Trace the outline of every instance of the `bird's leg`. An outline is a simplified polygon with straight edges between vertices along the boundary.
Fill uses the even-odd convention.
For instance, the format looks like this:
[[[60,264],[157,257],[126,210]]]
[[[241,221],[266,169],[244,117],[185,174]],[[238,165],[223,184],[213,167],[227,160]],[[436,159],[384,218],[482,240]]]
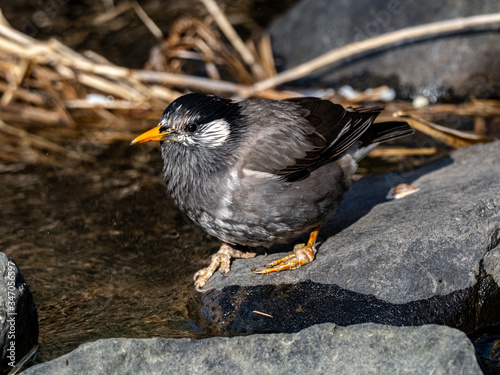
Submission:
[[[319,231],[320,227],[315,227],[311,233],[307,245],[303,244],[297,244],[294,248],[294,252],[269,264],[265,265],[263,269],[261,270],[252,269],[252,272],[259,274],[264,274],[286,270],[294,270],[313,261],[315,258],[316,251],[315,244]]]
[[[231,258],[252,258],[256,256],[256,253],[246,252],[234,249],[230,245],[223,243],[217,253],[213,255],[209,266],[200,270],[194,274],[195,287],[198,292],[204,292],[203,287],[213,274],[218,268],[222,274],[227,274],[230,270],[230,262]]]

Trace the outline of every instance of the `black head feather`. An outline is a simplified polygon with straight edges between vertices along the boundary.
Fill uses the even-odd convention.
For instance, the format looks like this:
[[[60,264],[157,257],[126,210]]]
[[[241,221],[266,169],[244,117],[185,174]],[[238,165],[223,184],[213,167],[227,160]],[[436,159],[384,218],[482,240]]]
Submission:
[[[194,124],[198,126],[209,123],[216,120],[224,120],[231,124],[240,116],[240,109],[238,103],[231,100],[216,96],[196,93],[191,93],[178,98],[167,107],[163,113],[159,124],[166,129],[170,129],[176,131],[182,131],[190,124]]]
[[[164,176],[168,186],[175,198],[176,192],[182,191],[184,195],[195,188],[205,188],[209,179],[224,174],[230,164],[245,122],[241,120],[240,106],[237,102],[216,96],[194,93],[182,96],[175,100],[165,109],[159,124],[162,132],[166,131],[171,132],[173,141],[162,142],[161,149],[164,162]]]

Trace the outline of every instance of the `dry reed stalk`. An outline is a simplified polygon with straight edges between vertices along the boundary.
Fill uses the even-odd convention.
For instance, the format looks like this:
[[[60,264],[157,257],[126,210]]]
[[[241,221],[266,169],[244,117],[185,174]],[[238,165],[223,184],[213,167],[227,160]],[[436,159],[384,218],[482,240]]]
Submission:
[[[127,100],[107,100],[107,98],[103,98],[99,100],[88,98],[84,99],[79,99],[69,100],[65,102],[66,108],[77,109],[94,109],[98,108],[113,109],[136,109],[146,111],[151,109],[151,107],[148,103],[144,102],[140,102],[132,103]]]
[[[474,134],[481,136],[485,136],[487,131],[486,121],[484,117],[479,116],[475,116],[474,121]]]
[[[272,50],[271,40],[270,36],[266,34],[261,37],[258,44],[258,55],[261,59],[261,64],[264,71],[267,77],[273,77],[277,75],[276,67],[274,57]]]
[[[438,125],[408,113],[402,112],[395,112],[393,116],[402,118],[410,124],[415,129],[436,139],[441,141],[450,146],[455,148],[466,147],[475,144],[493,142],[491,138],[479,135],[467,133]]]
[[[40,95],[33,93],[28,90],[18,87],[12,91],[13,98],[29,103],[39,106],[42,106],[47,104],[45,100]],[[0,81],[0,92],[5,92],[11,88],[8,85]]]
[[[170,86],[184,87],[196,90],[225,93],[241,91],[245,86],[225,81],[215,81],[207,78],[160,72],[152,72],[141,70],[134,70],[117,66],[110,63],[104,64],[98,64],[71,50],[54,40],[47,42],[39,42],[0,24],[0,50],[29,60],[40,65],[55,66],[59,68],[68,68],[79,73],[77,79],[83,79],[83,83],[99,90],[107,90],[120,97],[122,93],[128,100],[144,100],[144,97],[130,89],[120,92],[117,85],[110,80],[125,80],[131,78],[148,84],[162,84]]]
[[[377,158],[396,156],[419,156],[423,155],[425,156],[430,155],[434,155],[438,149],[436,147],[416,148],[397,147],[387,146],[378,146],[370,152],[369,156],[372,157],[379,157]]]
[[[6,107],[0,107],[0,118],[7,121],[12,122],[28,124],[30,125],[57,126],[61,125],[62,123],[59,113],[49,110],[43,108],[28,106],[20,104],[11,104]]]
[[[266,77],[264,69],[260,66],[255,57],[238,35],[227,18],[217,4],[215,0],[200,0],[202,2],[221,30],[240,55],[245,63],[251,68],[252,72],[257,79],[263,79]]]
[[[272,88],[284,83],[303,78],[312,72],[325,66],[352,56],[357,55],[392,46],[396,44],[400,45],[404,42],[422,40],[432,37],[449,34],[455,32],[469,30],[476,28],[500,23],[500,13],[489,14],[474,16],[443,21],[406,28],[343,46],[332,50],[316,58],[285,71],[274,77],[255,83],[248,92],[242,94],[246,96],[253,95],[261,90]]]
[[[50,96],[55,106],[55,110],[59,115],[62,123],[66,125],[71,127],[75,126],[75,122],[67,110],[65,104],[59,94],[54,88],[49,77],[51,72],[46,69],[42,67],[36,67],[34,70],[37,78]]]
[[[256,45],[251,42],[244,43],[213,0],[202,0],[216,23],[231,45],[225,44],[211,18],[204,22],[191,18],[181,19],[172,27],[169,37],[156,50],[150,65],[161,71],[135,70],[115,65],[96,53],[80,54],[54,39],[44,42],[33,39],[13,29],[0,18],[0,117],[7,122],[24,125],[37,131],[43,129],[62,137],[88,132],[86,138],[106,143],[129,138],[130,123],[124,123],[122,118],[138,116],[149,118],[161,112],[167,103],[180,96],[183,89],[244,97],[254,95],[278,100],[300,95],[293,92],[272,89],[277,85],[299,78],[325,65],[347,57],[410,40],[421,40],[429,37],[500,22],[500,14],[477,16],[404,29],[337,49],[290,70],[276,74],[269,35],[262,37]],[[386,112],[398,112],[416,128],[455,147],[460,147],[490,139],[451,130],[421,119],[437,113],[447,113],[476,116],[476,129],[484,131],[484,117],[500,115],[499,101],[477,100],[459,105],[440,104],[417,110],[406,103],[392,103]],[[93,161],[92,157],[87,155],[79,156],[38,135],[1,122],[0,130],[25,140],[31,145],[63,154],[74,159]],[[105,22],[132,8],[156,37],[160,39],[161,33],[137,3],[124,3],[95,22]],[[211,78],[182,74],[186,59],[201,61]],[[378,150],[380,156],[403,155],[428,155],[434,149],[399,149]],[[354,104],[375,99],[379,93],[388,88],[383,87],[361,94],[346,102]],[[89,122],[97,117],[113,124],[113,130],[103,129]],[[233,81],[219,79],[228,75]]]
[[[1,120],[0,121],[0,131],[4,132],[11,135],[21,138],[38,147],[58,153],[70,158],[75,159],[80,161],[95,162],[95,158],[89,155],[69,150],[63,147],[37,135],[27,132],[26,131],[10,125]]]
[[[226,94],[242,93],[248,91],[249,86],[222,80],[215,80],[207,78],[166,72],[154,72],[142,70],[134,70],[117,66],[108,62],[98,63],[68,48],[59,42],[53,39],[47,42],[37,41],[23,34],[4,25],[0,25],[0,50],[39,65],[47,65],[52,67],[67,79],[74,79],[78,82],[100,91],[108,92],[119,97],[135,101],[145,100],[127,80],[134,80],[136,88],[139,82],[144,85],[140,91],[146,91],[146,97],[156,100],[163,101],[165,97],[164,92],[158,96],[158,90],[148,90],[149,85],[163,85],[171,87],[182,87],[193,90]],[[229,63],[229,67],[235,75],[245,74],[238,79],[247,83],[252,80],[237,58],[226,50],[222,50],[221,60]],[[204,35],[209,43],[205,51],[211,51],[219,40],[212,35]],[[282,96],[273,90],[262,90],[259,96],[273,97]],[[125,89],[121,91],[116,81],[120,81]]]
[[[107,11],[106,12],[99,15],[92,20],[92,24],[95,25],[102,25],[109,22],[129,10],[132,9],[132,4],[129,2],[124,2],[122,3],[116,4],[111,10]]]
[[[155,37],[160,42],[163,38],[163,34],[161,30],[152,20],[143,9],[137,2],[138,1],[133,1],[132,6],[134,10],[138,16],[148,29]]]
[[[467,116],[478,116],[482,117],[495,116],[500,116],[500,101],[496,100],[478,99],[473,99],[470,101],[465,103],[457,104],[435,104],[427,108],[428,112],[432,114],[435,113],[451,113],[456,115]]]
[[[9,70],[7,70],[7,74],[8,88],[4,93],[1,98],[0,103],[3,107],[4,106],[8,105],[14,97],[14,93],[18,88],[22,81],[28,69],[29,65],[29,61],[22,58],[17,65],[11,66]]]

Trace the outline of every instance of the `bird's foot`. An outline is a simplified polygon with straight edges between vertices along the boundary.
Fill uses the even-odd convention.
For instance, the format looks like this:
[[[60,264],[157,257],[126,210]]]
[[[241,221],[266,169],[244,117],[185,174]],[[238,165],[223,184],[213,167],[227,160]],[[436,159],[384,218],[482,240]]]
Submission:
[[[312,230],[307,244],[299,244],[295,245],[293,253],[264,266],[263,270],[252,269],[252,272],[258,274],[266,274],[274,272],[279,272],[285,270],[294,270],[302,266],[311,262],[315,259],[316,250],[315,245],[320,228],[317,227]]]
[[[230,269],[230,262],[231,258],[252,258],[256,256],[256,253],[245,252],[238,250],[233,249],[230,245],[224,243],[220,248],[217,253],[213,255],[209,266],[200,270],[195,273],[193,278],[195,283],[195,287],[198,292],[203,292],[207,291],[202,289],[206,283],[212,276],[217,269],[223,274],[229,273]]]
[[[316,250],[314,246],[310,247],[303,244],[299,244],[294,246],[294,252],[269,264],[265,265],[262,270],[252,269],[252,272],[259,274],[265,274],[287,270],[294,270],[300,267],[313,261],[315,257]]]

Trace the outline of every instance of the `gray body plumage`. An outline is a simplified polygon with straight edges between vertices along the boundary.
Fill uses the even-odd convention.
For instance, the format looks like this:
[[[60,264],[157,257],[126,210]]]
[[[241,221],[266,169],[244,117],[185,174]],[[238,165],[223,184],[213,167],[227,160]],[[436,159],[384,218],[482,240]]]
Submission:
[[[179,208],[207,232],[229,244],[267,247],[276,242],[281,242],[320,225],[335,212],[346,191],[350,188],[352,176],[356,170],[358,161],[380,141],[411,133],[409,126],[403,123],[392,123],[374,130],[373,121],[381,109],[377,108],[361,111],[347,110],[333,103],[312,98],[303,98],[280,101],[257,99],[233,102],[220,98],[198,94],[190,94],[178,99],[165,110],[160,125],[173,130],[177,137],[176,141],[162,142],[161,149],[164,162],[164,177],[169,191]],[[196,131],[189,133],[186,129],[189,124],[196,124]]]

